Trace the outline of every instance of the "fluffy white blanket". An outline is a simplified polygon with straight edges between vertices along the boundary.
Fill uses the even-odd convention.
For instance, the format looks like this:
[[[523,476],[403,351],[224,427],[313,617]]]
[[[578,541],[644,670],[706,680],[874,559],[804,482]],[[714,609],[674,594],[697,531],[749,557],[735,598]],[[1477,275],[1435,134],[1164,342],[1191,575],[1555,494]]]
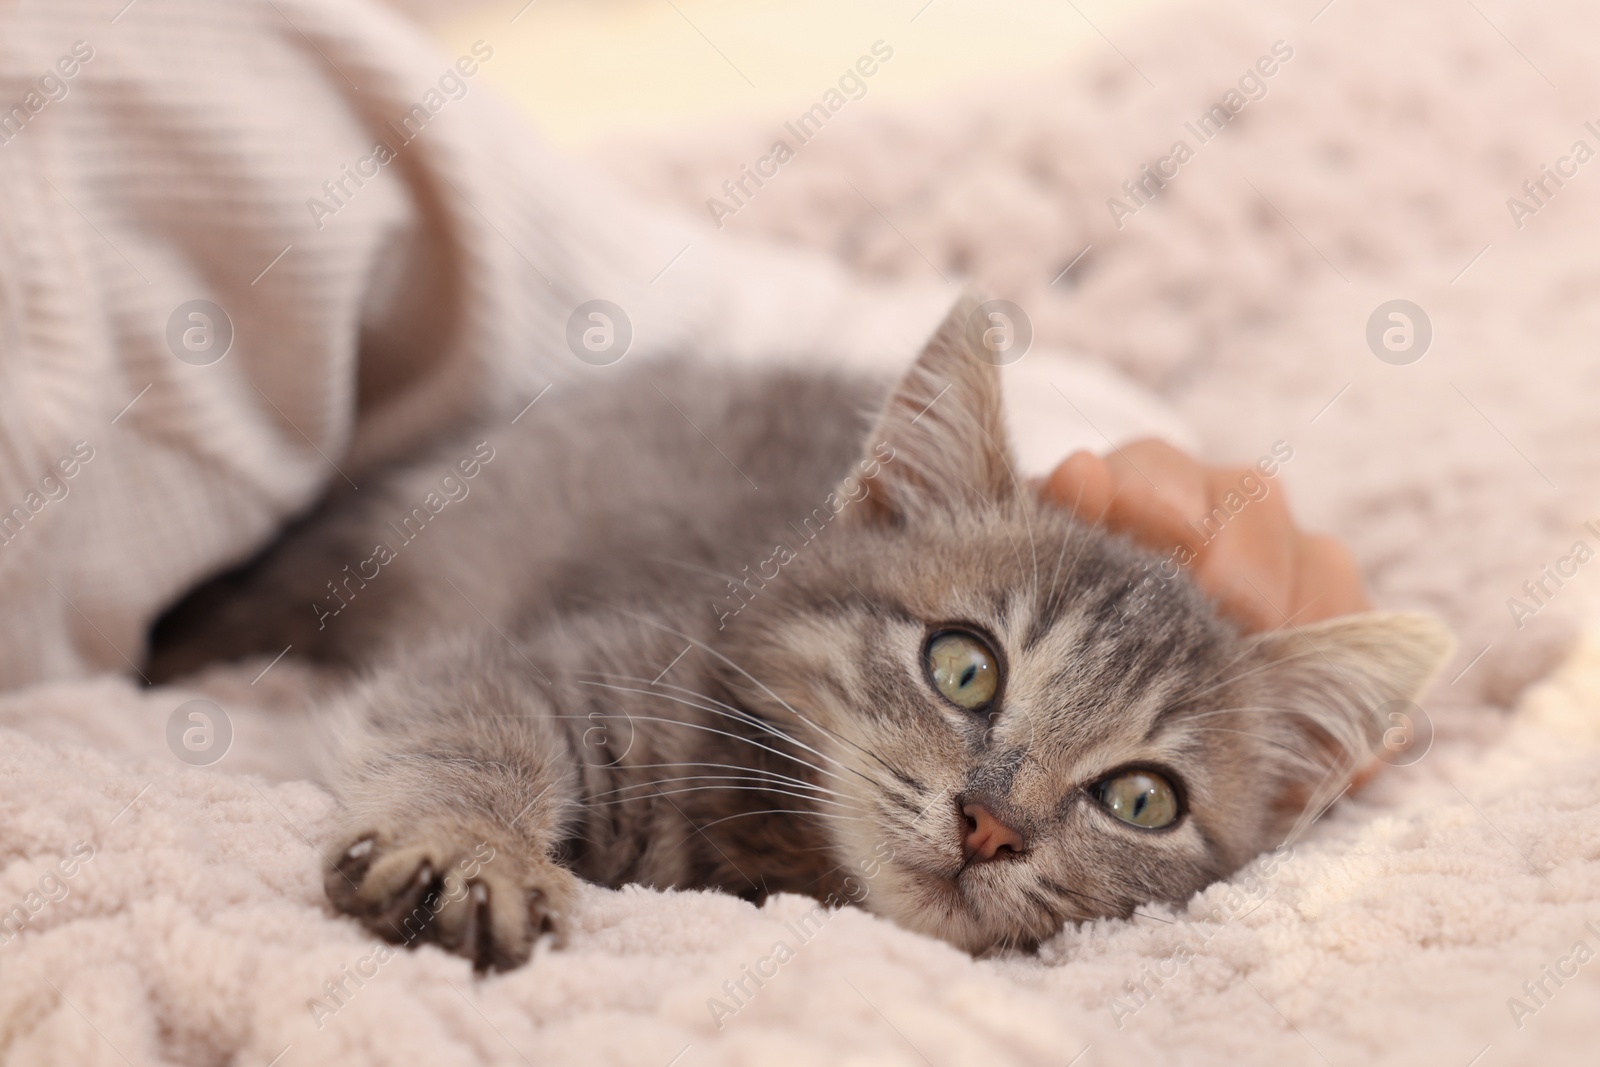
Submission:
[[[1463,633],[1462,652],[1426,703],[1436,735],[1430,754],[1337,806],[1293,850],[1178,909],[1066,931],[1035,957],[978,961],[855,910],[816,916],[809,901],[782,897],[761,908],[712,894],[587,891],[571,947],[511,974],[478,981],[464,962],[429,949],[390,956],[323,903],[319,869],[334,815],[329,796],[303,780],[305,678],[283,662],[251,686],[263,663],[208,677],[204,695],[228,709],[234,735],[228,757],[209,768],[177,765],[166,745],[169,718],[194,692],[141,691],[119,678],[36,686],[0,701],[0,905],[22,931],[0,943],[0,1056],[16,1064],[614,1063],[665,1067],[730,1063],[1434,1063],[1446,1065],[1591,1062],[1600,995],[1600,638],[1569,639],[1597,621],[1588,565],[1533,599],[1521,588],[1593,536],[1581,523],[1600,514],[1591,284],[1600,213],[1590,166],[1534,200],[1520,189],[1583,142],[1600,149],[1580,102],[1600,98],[1593,15],[1573,0],[1517,9],[1485,0],[1459,8],[1343,0],[1264,12],[1233,2],[1148,22],[1061,76],[829,129],[728,225],[831,248],[864,269],[907,278],[955,263],[1030,310],[1043,340],[1082,349],[1142,377],[1187,414],[1215,452],[1249,458],[1279,436],[1297,448],[1286,473],[1300,512],[1354,540],[1382,604],[1439,610]],[[765,128],[617,153],[615,169],[642,190],[696,211],[774,132]],[[1364,341],[1370,312],[1396,296],[1420,303],[1434,325],[1431,351],[1409,367],[1379,362]],[[1185,129],[1281,39],[1295,51],[1219,138],[1200,146]],[[1184,138],[1196,150],[1157,199],[1115,224],[1106,201]],[[1509,597],[1538,610],[1514,620]],[[1538,209],[1513,218],[1509,196]]]

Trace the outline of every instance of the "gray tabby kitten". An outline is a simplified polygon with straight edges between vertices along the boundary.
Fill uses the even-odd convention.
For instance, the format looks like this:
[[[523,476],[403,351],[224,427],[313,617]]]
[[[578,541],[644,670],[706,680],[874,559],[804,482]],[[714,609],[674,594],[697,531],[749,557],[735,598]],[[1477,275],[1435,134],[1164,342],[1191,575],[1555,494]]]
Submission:
[[[347,815],[325,883],[333,904],[393,941],[432,941],[489,969],[522,964],[543,932],[562,934],[580,877],[607,886],[715,888],[757,899],[780,890],[846,900],[975,953],[1035,945],[1072,921],[1127,914],[1144,901],[1180,902],[1277,843],[1329,803],[1372,752],[1385,702],[1416,697],[1452,649],[1447,631],[1426,616],[1376,613],[1244,638],[1186,578],[1143,583],[1154,557],[1038,501],[1020,484],[1008,455],[996,369],[979,357],[966,328],[970,299],[958,306],[887,400],[881,385],[817,371],[708,369],[688,363],[607,369],[510,423],[503,417],[326,506],[251,566],[194,595],[157,629],[156,670],[167,677],[217,657],[283,649],[361,671],[342,709],[330,779]]]

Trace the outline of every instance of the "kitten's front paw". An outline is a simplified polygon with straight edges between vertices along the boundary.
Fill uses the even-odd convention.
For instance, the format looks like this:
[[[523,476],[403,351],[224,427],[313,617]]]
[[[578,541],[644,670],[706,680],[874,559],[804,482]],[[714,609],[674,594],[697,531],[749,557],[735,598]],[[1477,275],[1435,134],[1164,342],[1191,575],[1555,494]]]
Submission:
[[[559,945],[564,939],[564,920],[576,891],[576,877],[544,856],[530,854],[526,844],[508,845],[504,828],[479,830],[461,823],[446,823],[396,831],[368,830],[354,836],[325,873],[325,888],[333,905],[385,939],[410,946],[427,941],[472,960],[479,971],[511,969],[526,962],[538,937],[549,932]]]

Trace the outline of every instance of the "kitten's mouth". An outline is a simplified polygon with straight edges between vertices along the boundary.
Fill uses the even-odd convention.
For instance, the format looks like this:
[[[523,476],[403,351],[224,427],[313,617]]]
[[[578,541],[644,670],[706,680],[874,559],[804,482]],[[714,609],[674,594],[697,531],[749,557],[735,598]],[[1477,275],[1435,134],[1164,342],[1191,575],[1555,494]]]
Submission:
[[[977,903],[970,894],[990,884],[994,871],[985,868],[998,868],[1004,864],[974,863],[967,860],[952,865],[920,868],[916,871],[919,881],[937,892],[942,900],[966,910],[972,910]]]
[[[1025,854],[1017,852],[1003,852],[982,860],[975,855],[969,855],[943,863],[920,864],[910,869],[919,881],[966,905],[972,904],[967,894],[968,890],[991,885],[998,872],[1011,864],[1023,861]]]
[[[1003,917],[1011,911],[1008,901],[1010,896],[997,877],[1006,863],[955,864],[922,866],[910,871],[917,887],[914,898],[920,898],[915,919],[903,918],[907,925],[950,941],[969,952],[983,953],[1002,943],[1014,946],[1035,942],[1034,934],[1021,928],[1013,930]]]
[[[975,902],[964,892],[960,882],[960,868],[953,870],[924,870],[917,872],[916,880],[926,905],[932,913],[945,915],[945,923],[957,916],[963,917],[963,921],[969,922],[979,918]]]

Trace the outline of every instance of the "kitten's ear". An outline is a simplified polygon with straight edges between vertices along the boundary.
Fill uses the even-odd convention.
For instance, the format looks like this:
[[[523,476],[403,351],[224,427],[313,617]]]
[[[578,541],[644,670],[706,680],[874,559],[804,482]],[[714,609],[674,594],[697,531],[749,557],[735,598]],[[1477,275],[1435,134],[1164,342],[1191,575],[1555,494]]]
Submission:
[[[870,521],[899,523],[1003,501],[1020,491],[1007,445],[998,368],[981,355],[981,339],[974,336],[974,314],[982,299],[969,291],[960,297],[908,372],[894,388],[866,444],[865,457],[860,467],[869,492],[857,512]]]
[[[1299,781],[1304,789],[1282,799],[1285,806],[1299,810],[1309,805],[1313,816],[1333,797],[1317,794],[1342,791],[1351,775],[1382,754],[1385,731],[1395,726],[1395,702],[1415,701],[1454,652],[1455,640],[1448,628],[1435,617],[1417,613],[1373,613],[1341,617],[1308,626],[1270,631],[1253,639],[1259,654],[1271,665],[1263,672],[1262,684],[1270,691],[1266,704],[1293,713],[1280,719],[1299,733],[1294,746],[1330,772],[1323,782]]]

